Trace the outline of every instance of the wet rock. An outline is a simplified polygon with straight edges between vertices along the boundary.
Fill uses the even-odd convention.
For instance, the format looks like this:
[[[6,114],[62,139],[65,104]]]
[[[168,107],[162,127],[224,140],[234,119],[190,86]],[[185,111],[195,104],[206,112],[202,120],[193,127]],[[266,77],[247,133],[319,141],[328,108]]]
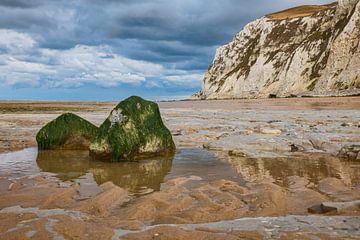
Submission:
[[[246,155],[245,153],[239,150],[233,149],[235,150],[232,150],[228,151],[228,155],[230,156],[245,157]]]
[[[326,178],[319,181],[318,188],[319,191],[331,197],[333,199],[331,200],[340,201],[352,201],[360,198],[360,188],[356,187],[348,187],[344,182],[339,179],[335,178]]]
[[[324,202],[319,205],[315,205],[309,208],[308,211],[310,213],[322,214],[331,212],[340,213],[347,210],[354,209],[354,210],[360,208],[360,200],[355,200],[357,201],[343,202]]]
[[[118,104],[111,112],[109,116],[99,128],[99,133],[90,146],[90,155],[98,159],[102,159],[114,161],[131,160],[156,155],[161,155],[172,154],[175,150],[175,145],[173,141],[171,133],[163,123],[157,103],[148,101],[136,96],[132,96]]]
[[[225,149],[224,148],[220,146],[217,146],[211,143],[205,143],[204,145],[203,143],[203,148],[209,150],[217,151],[221,151]]]
[[[109,211],[111,209],[116,206],[120,205],[129,201],[130,199],[127,191],[117,186],[110,182],[108,182],[101,185],[100,187],[102,191],[101,193],[96,195],[96,196],[84,201],[82,201],[80,206],[77,210],[89,213],[94,214],[106,215]]]
[[[9,185],[8,190],[8,191],[12,191],[20,189],[22,186],[23,185],[19,182],[13,182]]]
[[[177,130],[172,132],[172,135],[175,136],[179,136],[183,135],[182,130],[181,129],[177,129]]]
[[[290,147],[291,148],[290,151],[293,152],[301,152],[305,151],[305,148],[299,145],[295,144],[291,144]]]
[[[266,123],[272,124],[270,123],[279,123],[283,121],[281,120],[270,120]]]
[[[350,145],[342,147],[338,154],[338,157],[352,161],[356,160],[360,160],[360,155],[359,157],[360,151],[360,145]]]
[[[36,137],[38,148],[42,150],[49,149],[88,149],[90,143],[95,137],[97,133],[98,129],[96,126],[84,119],[74,114],[70,113],[67,113],[60,116],[47,124],[37,133]]]

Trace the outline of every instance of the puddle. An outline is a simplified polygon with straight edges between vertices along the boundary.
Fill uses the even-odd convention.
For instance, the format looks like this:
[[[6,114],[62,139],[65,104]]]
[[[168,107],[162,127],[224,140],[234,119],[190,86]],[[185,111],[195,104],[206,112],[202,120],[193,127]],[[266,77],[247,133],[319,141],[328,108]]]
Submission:
[[[287,178],[290,176],[298,176],[306,178],[311,183],[316,184],[321,180],[327,177],[334,177],[342,180],[347,185],[352,186],[360,183],[360,162],[343,161],[338,158],[329,156],[323,156],[315,155],[317,156],[303,157],[280,158],[264,159],[254,159],[239,157],[229,157],[229,161],[236,169],[239,174],[247,181],[252,182],[261,180],[266,178],[273,179],[274,182],[282,186],[287,186],[288,184]]]
[[[25,150],[4,154],[0,154],[0,176],[7,176],[11,178],[37,174],[44,172],[53,174],[62,181],[71,181],[83,182],[83,186],[88,186],[92,182],[87,179],[93,179],[98,185],[110,181],[119,186],[127,189],[136,194],[145,194],[154,191],[158,191],[165,179],[169,179],[177,177],[182,177],[199,176],[205,181],[221,179],[229,179],[235,181],[241,181],[239,174],[236,171],[226,160],[222,160],[218,158],[213,154],[203,149],[178,149],[175,156],[169,158],[160,157],[134,162],[125,162],[115,163],[96,161],[92,160],[89,156],[88,151],[42,151],[38,152],[36,148],[30,148]]]
[[[63,181],[74,181],[83,186],[84,197],[92,193],[92,186],[101,184],[110,181],[119,186],[128,190],[137,195],[147,194],[153,191],[159,191],[162,183],[166,180],[178,177],[184,177],[199,176],[205,182],[213,180],[225,179],[235,181],[240,183],[257,181],[267,178],[273,179],[276,184],[287,186],[287,177],[292,176],[299,176],[308,179],[310,183],[316,184],[322,179],[328,177],[335,177],[342,180],[346,185],[354,185],[359,184],[360,176],[360,162],[354,162],[342,161],[338,158],[326,156],[304,158],[298,157],[275,159],[253,159],[237,157],[229,157],[228,160],[204,149],[192,149],[188,148],[178,149],[175,155],[169,158],[160,157],[134,162],[111,163],[91,160],[87,151],[42,151],[38,153],[37,148],[31,148],[20,151],[0,154],[0,177],[5,175],[8,179],[43,173],[50,173]]]

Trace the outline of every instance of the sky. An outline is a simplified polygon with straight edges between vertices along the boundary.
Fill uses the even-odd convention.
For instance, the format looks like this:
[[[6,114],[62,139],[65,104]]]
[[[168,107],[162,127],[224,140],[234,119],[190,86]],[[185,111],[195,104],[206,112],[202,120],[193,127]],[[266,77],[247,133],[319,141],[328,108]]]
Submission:
[[[249,22],[269,13],[304,4],[322,4],[332,2],[327,0],[198,0],[0,0],[0,99],[37,100],[119,100],[131,95],[138,95],[152,100],[183,99],[201,89],[203,77],[214,56],[216,48],[229,42]]]

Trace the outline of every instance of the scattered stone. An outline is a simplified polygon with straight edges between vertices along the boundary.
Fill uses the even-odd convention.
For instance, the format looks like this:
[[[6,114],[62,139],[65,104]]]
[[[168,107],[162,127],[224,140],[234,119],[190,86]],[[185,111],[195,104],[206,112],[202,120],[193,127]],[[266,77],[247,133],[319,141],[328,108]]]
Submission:
[[[279,135],[283,132],[282,131],[278,129],[264,128],[260,128],[260,132],[263,134],[268,134]]]
[[[58,185],[59,188],[67,188],[71,187],[71,184],[67,182],[59,182]]]
[[[281,120],[271,120],[266,123],[272,124],[270,123],[278,123],[283,121]]]
[[[346,159],[351,161],[356,160],[360,160],[359,154],[360,150],[360,145],[350,145],[342,147],[338,154],[338,157],[341,158]]]
[[[319,205],[315,205],[309,208],[308,211],[309,213],[322,214],[333,212],[339,213],[346,210],[360,208],[360,200],[355,200],[357,201],[343,202],[324,202]]]
[[[179,136],[183,135],[182,130],[180,129],[175,130],[177,131],[172,132],[172,135],[175,136]]]
[[[112,110],[109,116],[99,128],[99,132],[96,138],[90,145],[90,154],[93,158],[115,161],[130,160],[130,161],[149,156],[173,154],[175,151],[175,145],[172,138],[171,132],[167,129],[162,120],[158,106],[156,103],[148,101],[136,96],[132,96],[121,102]]]
[[[290,147],[291,148],[290,151],[293,152],[301,152],[305,151],[305,148],[299,145],[293,144],[291,144]]]
[[[13,191],[21,188],[22,186],[22,184],[18,182],[13,182],[9,185],[8,190],[9,191]]]
[[[39,149],[43,150],[50,149],[88,149],[90,143],[95,137],[97,133],[98,129],[96,126],[84,119],[74,114],[70,113],[67,113],[60,116],[54,120],[45,125],[37,134],[36,138]]]
[[[342,123],[341,126],[343,127],[347,127],[351,125],[347,123],[346,123]]]
[[[233,150],[228,151],[228,155],[231,156],[241,157],[245,157],[246,155],[245,153],[239,150],[235,149]]]

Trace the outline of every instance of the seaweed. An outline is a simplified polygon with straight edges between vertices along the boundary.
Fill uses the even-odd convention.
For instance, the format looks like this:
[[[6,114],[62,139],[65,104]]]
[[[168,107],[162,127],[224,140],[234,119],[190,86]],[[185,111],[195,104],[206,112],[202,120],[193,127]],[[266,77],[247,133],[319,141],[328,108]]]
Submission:
[[[80,137],[90,142],[94,139],[97,134],[98,128],[94,125],[86,120],[74,114],[70,113],[65,113],[60,116],[47,124],[37,133],[36,138],[38,145],[39,150],[54,149],[60,149],[64,148],[79,149],[87,149],[88,146],[81,144],[69,146],[64,146],[69,140]]]
[[[112,111],[110,115],[99,128],[98,134],[95,140],[90,146],[90,154],[94,157],[115,162],[125,160],[135,160],[144,156],[165,154],[174,152],[175,146],[171,134],[162,121],[158,105],[154,102],[148,101],[136,96],[131,96],[117,105]],[[112,121],[111,115],[115,113],[119,114],[120,118],[118,121]]]

